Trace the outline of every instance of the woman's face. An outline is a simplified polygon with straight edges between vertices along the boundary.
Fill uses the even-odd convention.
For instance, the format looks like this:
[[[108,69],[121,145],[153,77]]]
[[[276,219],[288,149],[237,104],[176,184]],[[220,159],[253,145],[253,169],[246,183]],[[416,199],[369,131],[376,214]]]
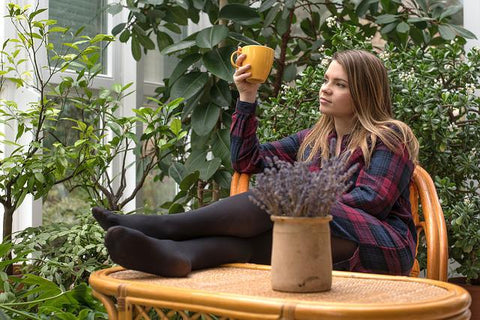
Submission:
[[[324,81],[319,92],[320,110],[322,114],[330,115],[338,119],[344,119],[346,118],[351,119],[353,115],[353,102],[349,88],[347,75],[342,66],[337,62],[334,59],[330,64],[324,76]]]

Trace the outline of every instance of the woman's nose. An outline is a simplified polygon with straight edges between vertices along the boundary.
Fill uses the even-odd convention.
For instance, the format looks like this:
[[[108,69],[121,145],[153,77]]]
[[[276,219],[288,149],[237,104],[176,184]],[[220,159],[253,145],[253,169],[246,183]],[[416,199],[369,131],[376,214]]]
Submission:
[[[323,86],[322,84],[320,91],[321,93],[330,94],[331,92],[330,87],[329,89],[328,85],[324,84]]]

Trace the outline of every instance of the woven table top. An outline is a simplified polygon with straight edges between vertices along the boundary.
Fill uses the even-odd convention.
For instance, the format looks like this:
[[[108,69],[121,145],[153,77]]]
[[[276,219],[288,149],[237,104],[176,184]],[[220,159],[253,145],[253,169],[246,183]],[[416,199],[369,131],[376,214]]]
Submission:
[[[446,289],[427,283],[415,281],[408,281],[408,277],[390,277],[386,279],[369,275],[364,276],[360,274],[353,276],[349,273],[334,273],[332,287],[330,291],[318,293],[288,293],[273,291],[271,287],[269,270],[238,268],[229,266],[192,272],[187,278],[164,278],[136,271],[124,270],[110,273],[108,277],[129,282],[134,281],[137,285],[145,284],[166,287],[184,288],[191,290],[201,290],[211,292],[243,295],[266,298],[308,301],[332,303],[377,304],[387,304],[392,305],[421,303],[446,298],[455,294]]]

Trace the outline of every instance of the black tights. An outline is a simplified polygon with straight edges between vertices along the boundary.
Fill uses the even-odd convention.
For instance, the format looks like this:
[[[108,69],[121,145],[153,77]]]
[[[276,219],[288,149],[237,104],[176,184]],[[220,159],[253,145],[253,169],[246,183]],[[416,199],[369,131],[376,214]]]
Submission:
[[[250,201],[248,197],[252,193],[246,192],[189,212],[170,215],[118,215],[99,208],[92,208],[93,215],[102,227],[108,231],[104,241],[113,261],[127,268],[164,276],[185,276],[193,270],[217,266],[224,263],[241,262],[247,262],[269,264],[271,252],[271,233],[273,225],[268,214]],[[334,263],[347,259],[353,255],[357,245],[351,241],[332,236],[332,254]]]

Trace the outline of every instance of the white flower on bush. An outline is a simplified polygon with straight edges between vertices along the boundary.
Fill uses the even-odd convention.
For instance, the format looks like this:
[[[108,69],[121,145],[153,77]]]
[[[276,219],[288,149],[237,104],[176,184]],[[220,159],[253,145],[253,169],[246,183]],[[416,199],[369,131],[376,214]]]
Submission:
[[[448,131],[453,132],[457,130],[458,128],[458,127],[455,123],[451,123],[448,127]]]
[[[475,85],[471,83],[467,83],[465,87],[467,95],[472,95],[474,94],[476,89]]]
[[[452,114],[454,117],[458,117],[460,113],[460,110],[458,108],[454,108],[453,107]]]
[[[328,67],[328,66],[330,62],[330,58],[328,57],[324,58],[323,58],[321,62],[321,65],[324,67]]]
[[[448,64],[447,63],[444,67],[445,70],[451,70],[452,69],[452,65]]]
[[[442,88],[443,86],[443,84],[441,80],[439,79],[434,79],[434,88]]]
[[[326,21],[328,28],[334,28],[332,27],[336,26],[337,22],[337,17],[335,16],[331,16],[327,18]]]
[[[399,73],[399,77],[401,81],[406,82],[411,81],[416,79],[415,74],[413,69],[412,69],[408,72],[401,72]]]
[[[322,44],[318,50],[319,52],[323,52],[325,50],[325,46],[323,45]]]
[[[382,51],[379,55],[379,57],[383,60],[387,60],[389,59],[391,55],[390,53],[386,51]]]

